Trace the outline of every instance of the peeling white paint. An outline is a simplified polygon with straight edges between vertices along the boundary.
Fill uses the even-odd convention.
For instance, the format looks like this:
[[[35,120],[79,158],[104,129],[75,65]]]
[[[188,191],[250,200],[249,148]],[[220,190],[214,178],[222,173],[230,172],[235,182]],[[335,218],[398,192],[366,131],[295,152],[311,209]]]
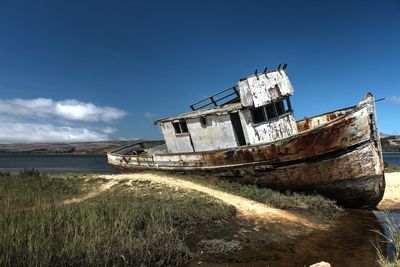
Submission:
[[[260,124],[253,124],[252,118],[250,110],[244,110],[239,112],[241,120],[245,125],[244,130],[246,141],[247,142],[252,145],[261,143],[270,142],[288,137],[298,133],[297,125],[294,117],[292,113],[288,113],[279,117],[279,120],[268,121],[264,123]]]
[[[199,118],[191,119],[187,120],[188,129],[191,134],[193,144],[196,151],[204,151],[227,148],[233,147],[237,146],[235,135],[229,114],[223,115],[210,115],[205,117],[207,122],[206,126],[202,126]]]
[[[176,134],[173,126],[171,122],[166,122],[160,124],[164,137],[167,147],[169,152],[173,153],[184,152],[193,152],[193,148],[191,144],[190,137],[191,136],[187,133],[180,134]]]
[[[161,126],[169,153],[177,153],[206,151],[237,147],[238,145],[234,129],[229,112],[239,112],[244,135],[247,144],[256,144],[270,142],[288,137],[298,133],[297,125],[292,113],[285,114],[273,120],[258,124],[254,124],[252,120],[251,111],[244,107],[256,107],[263,106],[281,99],[294,93],[293,88],[285,71],[281,70],[249,77],[244,80],[238,82],[238,86],[241,102],[233,103],[223,106],[202,110],[191,111],[180,115],[159,120],[155,122]],[[175,119],[186,119],[189,134],[176,134],[171,121]],[[201,125],[200,117],[204,117],[207,121],[207,125]]]
[[[181,119],[184,119],[197,118],[201,116],[216,115],[222,115],[231,113],[239,110],[243,108],[240,102],[236,102],[234,103],[226,104],[226,105],[209,108],[205,109],[192,111],[180,114],[176,116],[172,116],[158,120],[153,123],[158,124],[164,123],[169,121],[173,121]]]
[[[257,76],[253,76],[249,77],[244,80],[238,82],[239,93],[242,105],[246,107],[257,107],[265,105],[285,96],[294,95],[294,90],[287,75],[284,70],[264,74],[260,74]]]

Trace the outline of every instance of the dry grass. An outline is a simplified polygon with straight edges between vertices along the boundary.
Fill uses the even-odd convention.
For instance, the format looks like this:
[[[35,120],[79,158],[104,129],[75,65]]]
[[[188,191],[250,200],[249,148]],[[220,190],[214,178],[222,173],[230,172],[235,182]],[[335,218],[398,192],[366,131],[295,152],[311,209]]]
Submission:
[[[58,205],[67,199],[79,197],[87,193],[88,185],[92,183],[97,187],[101,180],[95,179],[88,180],[58,175],[57,177],[25,172],[15,175],[3,174],[0,179],[0,261],[0,266],[97,266],[101,265],[126,266],[151,266],[180,265],[186,262],[193,256],[186,243],[186,237],[197,227],[205,228],[210,224],[231,218],[235,213],[234,208],[200,194],[141,183],[137,183],[132,187],[123,182],[100,194],[82,202]],[[26,190],[31,191],[26,195]]]
[[[378,262],[382,267],[400,267],[400,215],[390,215],[386,214],[385,219],[387,227],[387,230],[384,236],[387,243],[393,246],[394,252],[394,257],[390,260],[385,257],[385,254],[380,247],[381,246],[376,245],[377,250],[379,259]]]
[[[388,166],[390,167],[386,167],[385,170],[386,173],[399,172],[400,172],[400,166]]]
[[[238,251],[242,249],[242,247],[239,241],[235,240],[227,241],[220,239],[213,239],[209,240],[203,240],[199,242],[199,246],[202,250],[204,254],[205,253],[211,255],[227,255]]]

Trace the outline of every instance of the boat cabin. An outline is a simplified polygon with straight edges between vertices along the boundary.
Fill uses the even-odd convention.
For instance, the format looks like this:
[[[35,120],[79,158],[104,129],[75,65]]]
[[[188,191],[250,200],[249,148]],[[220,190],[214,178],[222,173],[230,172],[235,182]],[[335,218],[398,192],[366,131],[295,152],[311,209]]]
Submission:
[[[168,152],[173,153],[195,152],[215,150],[270,142],[289,137],[298,133],[297,127],[290,101],[290,97],[295,93],[284,68],[255,74],[240,80],[237,85],[197,102],[190,106],[192,111],[175,116],[167,117],[154,122],[161,127],[164,137]]]

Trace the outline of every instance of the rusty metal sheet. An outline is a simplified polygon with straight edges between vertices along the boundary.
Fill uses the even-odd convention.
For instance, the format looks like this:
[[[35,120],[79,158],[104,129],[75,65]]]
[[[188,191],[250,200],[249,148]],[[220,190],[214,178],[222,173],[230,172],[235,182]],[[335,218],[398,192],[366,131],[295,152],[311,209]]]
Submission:
[[[130,156],[108,154],[108,162],[117,168],[136,171],[144,169],[153,169],[183,171],[187,171],[224,177],[243,182],[248,182],[280,188],[297,188],[304,187],[309,189],[318,188],[329,195],[334,196],[336,192],[345,201],[349,196],[346,189],[353,194],[352,199],[363,207],[376,205],[382,197],[384,189],[384,180],[382,154],[379,139],[373,95],[369,95],[354,108],[328,113],[298,122],[298,128],[302,131],[294,135],[277,141],[246,146],[201,152],[178,153]]]
[[[297,122],[297,127],[299,132],[300,132],[315,128],[325,124],[337,118],[342,117],[352,111],[354,107],[353,108],[349,108],[331,112],[318,116],[305,119]]]
[[[261,162],[266,162],[270,164],[300,160],[318,156],[334,151],[348,148],[367,141],[371,139],[370,114],[367,107],[356,110],[347,116],[335,119],[325,126],[307,130],[294,136],[271,143],[212,151],[193,153],[188,153],[154,154],[154,160],[156,165],[168,168],[181,167],[193,168],[194,169],[201,167],[222,167],[228,165],[243,164]],[[114,160],[108,158],[111,162]]]
[[[220,166],[232,164],[240,164],[261,161],[281,162],[286,161],[290,161],[317,156],[332,151],[345,148],[371,139],[370,124],[370,119],[366,109],[361,109],[352,114],[336,121],[324,127],[318,128],[314,130],[310,130],[288,138],[272,143],[222,150],[199,153],[187,153],[175,154],[155,155],[156,161],[171,162],[171,168],[177,162],[183,161],[186,166],[200,167],[205,166]]]

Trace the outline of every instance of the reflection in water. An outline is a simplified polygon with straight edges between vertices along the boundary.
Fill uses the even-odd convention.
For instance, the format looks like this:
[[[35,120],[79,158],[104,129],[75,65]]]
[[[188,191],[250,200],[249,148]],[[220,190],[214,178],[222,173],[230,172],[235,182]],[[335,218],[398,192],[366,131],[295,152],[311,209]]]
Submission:
[[[330,263],[334,266],[349,266],[353,267],[378,266],[377,261],[377,253],[374,245],[384,245],[382,236],[372,230],[382,231],[382,227],[379,220],[372,211],[354,210],[349,210],[347,215],[344,215],[337,219],[336,225],[326,230],[315,231],[308,235],[300,238],[287,240],[284,244],[265,246],[249,247],[244,249],[233,255],[203,259],[201,266],[285,266],[307,266],[320,261],[325,261]],[[189,266],[198,266],[198,261],[189,264]]]

